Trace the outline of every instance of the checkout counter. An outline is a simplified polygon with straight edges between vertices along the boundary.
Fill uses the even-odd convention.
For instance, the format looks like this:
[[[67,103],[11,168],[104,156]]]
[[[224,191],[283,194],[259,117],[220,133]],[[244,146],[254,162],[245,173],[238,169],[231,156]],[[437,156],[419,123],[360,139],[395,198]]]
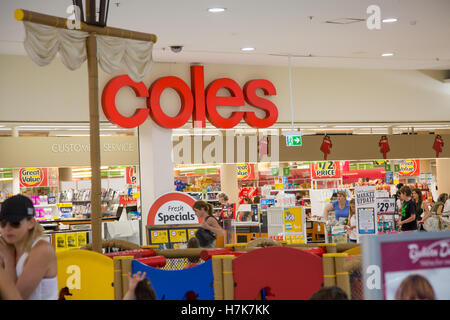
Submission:
[[[267,217],[267,212],[265,211],[262,212],[259,204],[241,204],[237,211],[236,219],[231,222],[232,231],[233,239],[227,239],[227,244],[234,243],[246,243],[252,240],[259,238],[268,238]],[[240,217],[241,217],[243,212],[249,212],[250,214],[251,220],[245,221],[239,221]]]

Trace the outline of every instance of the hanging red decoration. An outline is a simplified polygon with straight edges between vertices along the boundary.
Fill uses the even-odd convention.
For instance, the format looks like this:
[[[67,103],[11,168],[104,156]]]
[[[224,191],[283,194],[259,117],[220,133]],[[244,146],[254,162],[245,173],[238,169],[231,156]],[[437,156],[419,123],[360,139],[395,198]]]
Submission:
[[[260,137],[258,145],[258,149],[259,159],[261,161],[264,155],[268,155],[269,145],[269,141],[268,137]]]
[[[383,135],[380,140],[379,143],[380,149],[381,147],[380,152],[384,154],[383,155],[384,159],[386,159],[386,155],[390,150],[390,149],[387,136],[385,136]]]
[[[321,145],[320,149],[324,154],[324,160],[327,160],[327,155],[331,152],[330,149],[332,147],[332,143],[329,135],[325,135],[323,139],[322,145]]]
[[[444,143],[442,137],[439,135],[438,134],[435,138],[435,140],[432,148],[436,151],[436,155],[437,159],[439,157],[439,153],[442,152],[442,148],[444,145]]]

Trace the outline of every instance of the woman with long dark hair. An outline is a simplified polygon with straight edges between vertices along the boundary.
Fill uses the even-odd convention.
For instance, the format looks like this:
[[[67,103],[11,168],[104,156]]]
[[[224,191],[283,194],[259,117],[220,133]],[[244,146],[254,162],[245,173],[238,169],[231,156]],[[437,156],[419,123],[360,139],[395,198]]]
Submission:
[[[213,214],[213,205],[209,204],[204,201],[196,201],[193,206],[194,211],[198,218],[203,220],[199,229],[196,234],[196,236],[199,240],[201,248],[214,248],[216,240],[216,235],[224,235],[224,231]],[[211,236],[208,235],[208,238],[200,236],[203,234],[207,234],[211,232]]]
[[[416,205],[416,217],[419,231],[426,231],[423,227],[423,223],[428,219],[430,215],[430,211],[428,207],[424,201],[423,202],[423,198],[421,190],[417,188],[416,188],[412,190],[412,198],[414,202]],[[425,211],[425,216],[422,217],[422,215]]]

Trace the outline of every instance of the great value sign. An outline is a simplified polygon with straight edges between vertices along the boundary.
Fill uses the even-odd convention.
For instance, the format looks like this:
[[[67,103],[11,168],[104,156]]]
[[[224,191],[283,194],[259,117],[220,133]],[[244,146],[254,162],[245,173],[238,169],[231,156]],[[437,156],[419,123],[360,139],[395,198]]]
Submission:
[[[243,164],[237,164],[237,176],[238,180],[253,180],[255,177],[255,164],[250,164],[247,163]]]
[[[21,168],[19,172],[20,184],[20,188],[31,187],[48,187],[57,186],[59,182],[58,172],[58,168]]]
[[[420,175],[420,161],[418,160],[404,160],[399,163],[399,174],[403,176],[413,176]]]
[[[158,197],[153,203],[149,211],[147,219],[147,225],[181,224],[198,224],[199,221],[192,207],[197,199],[181,192],[169,192]]]
[[[47,186],[47,169],[45,168],[23,168],[21,169],[20,170],[20,187],[42,187]]]
[[[262,79],[249,80],[241,89],[237,82],[228,78],[223,78],[212,81],[205,89],[203,66],[191,66],[191,88],[180,78],[172,76],[163,77],[158,79],[147,89],[143,82],[135,82],[126,75],[121,75],[110,80],[104,88],[102,95],[102,109],[109,121],[124,128],[134,128],[142,124],[149,116],[159,125],[166,128],[178,128],[182,126],[192,117],[194,127],[206,126],[205,119],[218,128],[232,128],[243,120],[250,126],[256,128],[266,128],[275,123],[278,117],[278,110],[274,103],[257,95],[256,91],[260,88],[266,97],[276,95],[276,89],[270,81]],[[133,116],[127,117],[120,114],[115,105],[115,99],[119,90],[127,86],[132,87],[137,97],[147,97],[147,107],[137,109]],[[164,113],[160,100],[162,93],[168,88],[174,89],[180,97],[181,104],[179,113],[175,117],[171,117]],[[265,112],[265,118],[258,118],[253,111],[236,111],[228,118],[222,117],[217,110],[217,106],[244,106],[245,102]],[[226,89],[231,96],[217,96],[219,89]]]
[[[316,162],[310,165],[311,167],[311,175],[313,179],[339,178],[342,176],[340,162],[338,161],[327,161],[323,162]]]

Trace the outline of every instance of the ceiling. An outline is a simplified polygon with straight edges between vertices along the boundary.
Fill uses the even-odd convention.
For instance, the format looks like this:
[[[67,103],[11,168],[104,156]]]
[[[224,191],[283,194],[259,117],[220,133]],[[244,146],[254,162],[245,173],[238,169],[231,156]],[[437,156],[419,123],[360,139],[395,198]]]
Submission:
[[[197,0],[193,1],[179,0],[111,0],[108,21],[109,26],[156,34],[159,40],[154,47],[154,60],[161,62],[206,63],[261,65],[288,65],[287,54],[293,55],[292,66],[344,68],[413,69],[450,69],[450,0],[279,0]],[[22,43],[24,36],[23,26],[13,18],[14,9],[21,8],[57,16],[67,17],[66,10],[72,0],[2,0],[0,6],[0,54],[25,54]],[[374,4],[381,8],[381,18],[398,18],[396,23],[383,23],[380,30],[369,30],[365,21],[348,24],[330,24],[325,21],[347,18],[368,19],[367,7]],[[213,14],[206,10],[212,7],[226,7],[226,12]],[[174,53],[168,48],[172,45],[184,45],[182,53]],[[256,47],[254,52],[242,52],[241,47]],[[394,57],[380,57],[385,52],[394,52]]]
[[[436,122],[410,123],[394,123],[396,122],[384,123],[369,122],[363,123],[294,123],[295,128],[301,131],[302,135],[329,134],[371,134],[380,135],[391,134],[438,133],[450,132],[450,125],[448,121]],[[22,136],[74,137],[77,136],[90,136],[89,124],[84,122],[62,122],[58,123],[54,122],[0,122],[0,137],[5,137],[17,135]],[[226,131],[231,131],[235,134],[250,135],[254,135],[258,132],[260,133],[273,135],[282,134],[292,130],[290,124],[282,123],[276,123],[271,128],[265,129],[258,129],[250,128],[245,124],[238,124],[234,129],[226,129]],[[99,123],[100,136],[137,136],[137,128],[131,129],[121,128],[107,121],[103,121]],[[211,135],[218,135],[220,130],[209,124],[199,132],[198,129],[192,129],[192,123],[188,123],[181,128],[173,129],[172,136]]]

